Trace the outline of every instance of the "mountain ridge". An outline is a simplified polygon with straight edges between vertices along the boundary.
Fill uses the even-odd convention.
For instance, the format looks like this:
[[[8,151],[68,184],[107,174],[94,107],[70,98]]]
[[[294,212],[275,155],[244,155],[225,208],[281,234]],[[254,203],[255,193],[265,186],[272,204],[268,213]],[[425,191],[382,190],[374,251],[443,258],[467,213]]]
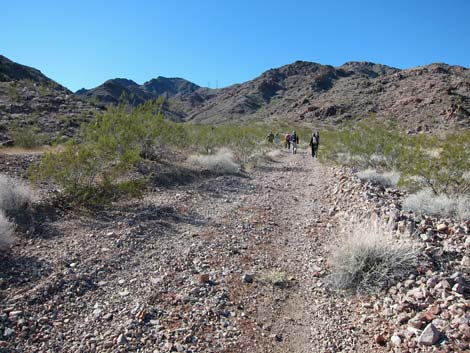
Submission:
[[[111,79],[92,89],[81,89],[74,93],[42,74],[39,70],[13,62],[0,55],[0,140],[8,139],[10,124],[30,125],[34,124],[54,137],[63,136],[72,136],[81,123],[91,119],[107,105],[121,102],[136,106],[150,99],[165,98],[163,112],[171,121],[218,124],[230,122],[287,120],[293,122],[320,124],[337,124],[351,120],[358,120],[372,114],[384,119],[393,120],[411,132],[470,127],[470,70],[462,66],[436,63],[405,69],[364,61],[350,61],[336,67],[307,61],[298,61],[265,71],[251,80],[216,89],[202,87],[183,78],[158,76],[140,84],[128,78]]]

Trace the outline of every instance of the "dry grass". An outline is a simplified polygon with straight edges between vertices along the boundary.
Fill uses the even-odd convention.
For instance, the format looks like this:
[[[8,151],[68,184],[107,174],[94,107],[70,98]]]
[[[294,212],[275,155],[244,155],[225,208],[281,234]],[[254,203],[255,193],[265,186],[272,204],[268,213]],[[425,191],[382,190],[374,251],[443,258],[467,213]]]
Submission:
[[[331,271],[329,278],[332,287],[343,290],[349,290],[360,293],[374,293],[386,288],[396,281],[408,275],[414,268],[417,262],[417,252],[410,242],[393,238],[388,232],[378,226],[363,222],[359,224],[345,226],[338,241],[332,248],[331,255]]]
[[[22,181],[0,174],[0,210],[7,212],[11,211],[15,211],[20,209],[26,205],[32,203],[36,198],[35,194],[31,188],[27,184]]]
[[[280,272],[282,271],[270,270],[272,271],[267,271],[263,272],[258,276],[257,276],[259,281],[263,283],[273,285],[271,286],[286,287],[288,283],[286,272]]]
[[[405,198],[402,205],[404,210],[411,211],[417,214],[434,216],[439,217],[453,217],[462,220],[466,220],[470,218],[470,198],[467,196],[449,196],[444,194],[436,195],[429,189],[424,189],[410,195]]]
[[[234,162],[234,155],[230,150],[225,148],[221,148],[216,154],[212,155],[197,155],[188,157],[188,162],[196,164],[213,172],[221,174],[231,174],[238,173],[240,169],[239,165]]]
[[[14,226],[13,225],[6,217],[3,212],[3,211],[0,210],[0,250],[3,250],[7,248],[13,244],[15,239],[13,234],[14,230]]]
[[[58,152],[64,149],[60,146],[43,146],[41,147],[34,148],[32,149],[28,149],[20,147],[1,147],[0,150],[0,154],[11,155],[29,155],[40,154],[48,152]]]
[[[397,184],[400,178],[400,174],[397,172],[388,172],[380,173],[373,169],[367,169],[357,173],[357,175],[361,180],[369,182],[376,185],[380,185],[386,187],[396,187]]]

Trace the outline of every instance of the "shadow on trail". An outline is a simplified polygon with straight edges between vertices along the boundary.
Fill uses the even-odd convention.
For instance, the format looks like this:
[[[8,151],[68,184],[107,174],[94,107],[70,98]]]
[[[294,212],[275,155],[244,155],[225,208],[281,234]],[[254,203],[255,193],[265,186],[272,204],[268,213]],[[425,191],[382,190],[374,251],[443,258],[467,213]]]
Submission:
[[[168,162],[160,162],[159,169],[152,177],[150,181],[151,185],[155,187],[161,187],[170,188],[188,185],[198,182],[202,180],[211,179],[227,175],[242,178],[247,178],[247,176],[241,172],[237,173],[219,173],[203,169],[195,169],[173,164]]]
[[[48,263],[33,256],[24,256],[15,254],[14,249],[10,252],[0,254],[0,265],[2,269],[0,272],[0,289],[4,290],[11,287],[18,287],[24,285],[30,285],[42,278],[49,275],[51,273],[51,269]]]

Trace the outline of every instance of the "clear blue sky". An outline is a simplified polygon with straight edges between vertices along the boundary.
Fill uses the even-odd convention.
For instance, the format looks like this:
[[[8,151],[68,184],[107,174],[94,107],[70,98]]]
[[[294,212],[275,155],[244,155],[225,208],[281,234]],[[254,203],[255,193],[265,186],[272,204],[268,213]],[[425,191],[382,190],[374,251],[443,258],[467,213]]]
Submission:
[[[182,77],[204,86],[219,87],[252,79],[268,69],[300,60],[312,61],[336,66],[348,61],[369,61],[405,68],[436,62],[470,66],[470,0],[335,1],[295,0],[154,0],[80,0],[57,1],[47,0],[2,0],[0,6],[0,53],[17,62],[38,68],[46,75],[74,91],[82,87],[91,88],[111,78],[124,77],[142,83],[157,76]]]

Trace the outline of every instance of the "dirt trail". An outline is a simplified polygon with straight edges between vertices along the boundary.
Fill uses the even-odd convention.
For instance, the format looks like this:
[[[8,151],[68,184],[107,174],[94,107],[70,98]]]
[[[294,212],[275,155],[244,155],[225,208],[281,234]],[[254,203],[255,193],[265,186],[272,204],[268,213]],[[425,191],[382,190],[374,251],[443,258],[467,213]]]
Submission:
[[[348,315],[347,303],[341,298],[332,299],[331,294],[324,289],[324,277],[327,258],[325,252],[332,239],[334,225],[330,223],[329,211],[332,207],[330,199],[326,193],[326,185],[335,181],[332,170],[322,165],[303,150],[293,156],[284,150],[280,165],[259,176],[263,188],[255,203],[261,199],[264,204],[269,206],[269,216],[278,221],[278,226],[273,229],[270,235],[272,243],[266,250],[266,256],[272,259],[272,265],[277,271],[286,273],[288,288],[277,290],[273,294],[274,302],[258,312],[259,320],[264,321],[270,333],[268,337],[275,337],[259,352],[318,352],[359,351],[354,346],[355,340],[350,330],[353,326]]]

